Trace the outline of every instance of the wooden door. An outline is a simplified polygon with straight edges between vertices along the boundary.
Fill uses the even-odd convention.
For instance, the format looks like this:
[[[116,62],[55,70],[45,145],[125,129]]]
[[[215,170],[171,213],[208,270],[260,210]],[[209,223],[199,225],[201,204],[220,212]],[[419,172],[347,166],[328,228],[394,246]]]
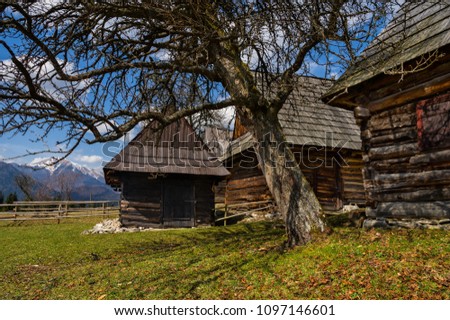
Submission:
[[[195,191],[194,184],[168,180],[164,182],[163,211],[163,225],[173,227],[193,227],[195,224]]]

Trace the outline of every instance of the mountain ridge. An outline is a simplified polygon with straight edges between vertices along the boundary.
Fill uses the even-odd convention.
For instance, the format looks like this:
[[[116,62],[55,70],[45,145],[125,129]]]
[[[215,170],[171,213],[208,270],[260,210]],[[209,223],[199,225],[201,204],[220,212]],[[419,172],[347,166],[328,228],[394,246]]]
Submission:
[[[91,169],[65,159],[54,165],[50,165],[51,158],[37,161],[33,161],[28,164],[9,163],[0,161],[0,190],[5,198],[11,193],[15,192],[20,200],[26,199],[26,195],[21,190],[17,182],[17,177],[24,176],[29,182],[29,188],[35,200],[63,199],[64,200],[118,200],[121,195],[105,184],[103,173],[100,169]]]

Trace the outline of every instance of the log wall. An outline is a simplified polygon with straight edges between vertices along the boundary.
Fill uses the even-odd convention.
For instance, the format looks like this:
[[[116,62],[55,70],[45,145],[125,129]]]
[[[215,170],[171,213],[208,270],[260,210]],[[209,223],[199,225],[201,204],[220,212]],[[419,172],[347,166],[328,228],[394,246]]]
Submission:
[[[224,164],[231,174],[226,180],[225,197],[225,204],[230,205],[248,203],[264,201],[273,199],[266,183],[265,178],[258,164],[258,161],[256,155],[253,150],[249,149],[237,155]]]
[[[343,161],[340,168],[342,183],[343,184],[342,188],[343,192],[342,197],[343,204],[356,204],[360,207],[366,207],[366,196],[364,188],[363,177],[362,173],[364,165],[362,158],[362,151],[348,150],[343,153]]]
[[[195,187],[195,196],[196,200],[195,211],[195,225],[211,225],[214,221],[213,217],[214,203],[214,179],[210,177],[206,176],[196,176],[192,177]]]
[[[432,219],[437,220],[450,218],[450,92],[444,92],[432,98],[419,100],[383,111],[372,113],[371,117],[359,118],[361,124],[365,165],[364,172],[365,187],[369,206],[366,213],[369,218],[418,219]]]
[[[164,178],[150,179],[148,174],[138,173],[122,173],[120,178],[122,186],[120,220],[124,226],[151,227],[164,227],[163,189],[164,183],[176,183],[180,181],[185,181],[194,184],[195,196],[195,209],[194,226],[201,225],[210,225],[213,221],[212,217],[214,206],[214,197],[213,186],[214,178],[207,176],[174,175]]]
[[[120,220],[123,225],[127,227],[135,226],[138,227],[160,227],[162,224],[162,213],[161,202],[162,196],[162,181],[158,179],[149,180],[147,174],[133,173],[122,173],[120,178],[122,186]]]
[[[339,152],[314,146],[296,146],[292,149],[303,173],[312,186],[315,193],[324,210],[333,211],[341,209],[344,204],[355,203],[361,206],[365,206],[365,198],[362,174],[362,155],[360,151],[340,150]],[[228,159],[227,167],[231,174],[227,181],[225,193],[225,204],[231,204],[248,203],[272,200],[271,194],[267,186],[265,178],[258,164],[256,155],[252,149],[248,149],[232,159]]]

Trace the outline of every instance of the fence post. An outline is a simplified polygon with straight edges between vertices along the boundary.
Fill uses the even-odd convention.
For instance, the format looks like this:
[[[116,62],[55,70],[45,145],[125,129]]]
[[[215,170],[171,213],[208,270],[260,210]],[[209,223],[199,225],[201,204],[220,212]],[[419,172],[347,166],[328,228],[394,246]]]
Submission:
[[[102,205],[102,212],[104,216],[106,213],[105,206],[105,202],[103,202]]]
[[[225,217],[224,222],[224,226],[228,225],[227,224],[227,218],[226,220],[227,216],[227,209],[228,211],[227,206],[227,204],[225,204],[224,215],[224,219]]]

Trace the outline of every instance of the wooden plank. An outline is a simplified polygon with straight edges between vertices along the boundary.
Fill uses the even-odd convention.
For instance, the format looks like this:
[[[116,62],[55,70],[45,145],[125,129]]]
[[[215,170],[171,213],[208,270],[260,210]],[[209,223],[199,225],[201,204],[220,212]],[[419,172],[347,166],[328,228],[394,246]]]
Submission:
[[[16,201],[15,200],[14,205],[20,205],[18,206],[25,205],[23,206],[38,205],[54,205],[56,206],[68,204],[69,205],[93,204],[104,204],[113,203],[117,204],[119,200],[112,200],[110,201]],[[1,204],[0,206],[8,205],[10,206],[14,204]]]
[[[130,207],[145,208],[149,208],[160,209],[160,201],[158,198],[157,201],[153,202],[138,201],[134,201],[122,200],[121,203],[121,207]]]
[[[262,175],[245,178],[235,178],[229,181],[227,185],[227,188],[234,187],[242,188],[243,187],[248,187],[258,185],[266,185],[266,181],[265,177],[261,174]]]
[[[65,216],[61,216],[53,217],[55,216],[49,217],[32,217],[22,218],[16,217],[18,218],[5,218],[7,219],[0,218],[0,221],[29,221],[50,220],[60,220],[70,218],[74,218],[95,217],[105,217],[105,215],[106,214],[85,214],[85,215]],[[106,216],[111,216],[117,214],[107,214]]]
[[[122,213],[120,214],[125,214],[140,215],[148,217],[151,216],[160,216],[161,214],[161,210],[151,209],[130,208],[129,208],[119,211]]]
[[[245,202],[254,202],[267,200],[271,200],[273,198],[269,195],[263,195],[255,196],[243,195],[242,197],[236,198],[231,198],[227,199],[227,203],[229,204],[233,204]]]
[[[129,221],[133,221],[149,223],[158,223],[161,221],[160,216],[154,216],[150,217],[137,214],[121,213],[120,215],[120,219],[125,219]]]

